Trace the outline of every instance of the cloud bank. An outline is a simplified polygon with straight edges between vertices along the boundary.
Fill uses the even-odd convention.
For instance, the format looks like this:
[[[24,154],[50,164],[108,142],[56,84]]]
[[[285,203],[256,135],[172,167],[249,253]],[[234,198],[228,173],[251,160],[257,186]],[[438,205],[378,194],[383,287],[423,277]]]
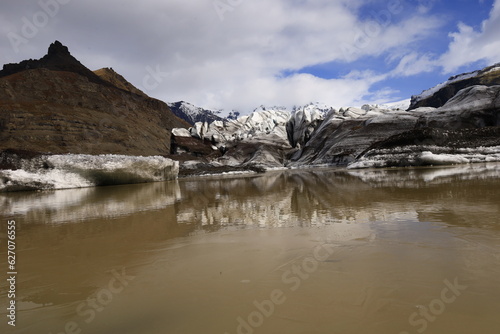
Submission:
[[[90,68],[112,67],[150,95],[166,101],[184,100],[209,108],[247,112],[262,104],[292,106],[318,101],[336,106],[359,105],[368,102],[384,102],[398,96],[398,87],[391,87],[391,79],[404,78],[435,71],[451,73],[470,63],[481,61],[488,63],[500,61],[499,56],[500,0],[496,0],[489,15],[478,30],[463,23],[457,23],[455,31],[444,31],[443,13],[433,11],[435,0],[368,0],[274,0],[179,0],[110,1],[40,0],[20,2],[3,2],[0,13],[0,61],[4,63],[41,57],[50,43],[57,39],[69,47],[73,55]],[[438,33],[448,39],[449,49],[441,55],[421,50],[426,41]],[[337,75],[323,75],[308,73],[303,69],[327,63],[339,70]],[[384,69],[377,68],[381,58]],[[355,68],[361,63],[363,68]]]

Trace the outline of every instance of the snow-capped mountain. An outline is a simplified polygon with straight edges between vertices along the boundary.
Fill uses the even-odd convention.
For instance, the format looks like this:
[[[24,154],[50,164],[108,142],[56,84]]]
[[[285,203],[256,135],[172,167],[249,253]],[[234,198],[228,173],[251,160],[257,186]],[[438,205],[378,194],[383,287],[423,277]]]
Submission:
[[[197,122],[206,122],[210,123],[216,121],[220,121],[224,119],[219,116],[220,111],[216,111],[202,108],[193,105],[193,104],[183,101],[178,101],[180,102],[167,103],[170,108],[175,115],[193,125]]]
[[[388,103],[380,104],[379,107],[383,109],[396,110],[402,110],[404,111],[408,109],[410,105],[411,101],[411,99],[407,99],[399,101]]]

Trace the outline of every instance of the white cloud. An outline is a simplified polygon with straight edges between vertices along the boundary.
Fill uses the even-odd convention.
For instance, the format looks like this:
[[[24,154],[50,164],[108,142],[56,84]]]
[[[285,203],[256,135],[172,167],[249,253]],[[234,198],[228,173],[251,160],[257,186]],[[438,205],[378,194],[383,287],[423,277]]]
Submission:
[[[86,1],[72,1],[61,7],[59,13],[26,45],[22,45],[20,54],[15,54],[4,39],[0,44],[7,57],[16,61],[28,58],[41,57],[48,44],[58,39],[69,47],[73,55],[90,68],[112,67],[134,84],[151,95],[166,101],[186,100],[198,105],[213,108],[237,109],[246,112],[261,104],[293,105],[317,101],[339,105],[357,105],[367,98],[387,95],[388,90],[371,91],[372,85],[388,77],[372,73],[356,78],[349,76],[328,80],[304,74],[298,74],[286,77],[280,76],[283,71],[294,71],[309,66],[335,61],[347,63],[365,56],[374,57],[404,49],[416,41],[424,39],[438,29],[441,23],[429,13],[422,15],[416,11],[410,15],[405,1],[384,2],[380,9],[360,19],[360,6],[367,2],[359,0],[307,0],[301,1],[279,0],[270,1],[260,0],[220,1],[231,8],[223,12],[215,10],[213,0],[154,0],[134,1],[112,0],[105,1],[90,0]],[[5,15],[8,21],[0,24],[6,30],[20,32],[23,15],[29,17],[41,9],[35,5],[28,9],[14,11],[12,15]],[[409,54],[401,63],[394,73],[402,74],[405,70],[414,73],[423,68],[428,59]],[[152,68],[161,70],[160,81],[149,90],[144,87],[144,79]],[[353,47],[354,53],[346,55],[346,47]]]
[[[358,18],[357,7],[353,2],[339,1],[307,1],[303,2],[277,1],[269,2],[256,0],[251,2],[243,2],[232,11],[225,12],[223,22],[213,22],[213,18],[219,19],[215,12],[207,12],[198,24],[187,29],[195,29],[199,25],[206,26],[211,34],[180,32],[178,38],[172,38],[168,43],[176,50],[177,58],[171,57],[161,63],[162,68],[170,74],[169,81],[164,83],[151,94],[157,95],[161,89],[160,98],[168,100],[184,99],[206,107],[236,109],[247,111],[261,104],[294,105],[317,101],[339,105],[354,105],[365,102],[363,98],[377,95],[369,89],[374,82],[365,78],[357,80],[342,78],[328,80],[302,74],[284,78],[279,75],[285,70],[296,70],[309,66],[332,61],[344,62],[366,56],[377,56],[392,49],[403,47],[432,33],[441,23],[434,18],[416,15],[402,18],[398,12],[384,16],[386,9],[363,21]],[[354,59],[346,59],[345,45],[355,47]],[[184,40],[188,34],[189,41]]]
[[[434,71],[438,65],[437,62],[433,56],[429,54],[425,54],[421,55],[416,52],[412,52],[405,55],[400,59],[399,63],[395,69],[390,72],[390,75],[396,77],[406,77],[411,76],[422,73],[426,73]]]
[[[436,0],[418,0],[418,5],[417,9],[420,14],[426,14],[434,7]]]
[[[500,0],[496,0],[489,18],[482,23],[480,31],[473,30],[474,28],[463,23],[459,23],[457,32],[450,33],[452,41],[447,52],[440,57],[439,61],[446,73],[450,73],[454,72],[460,67],[474,62],[481,61],[488,64],[495,63],[500,61],[500,39],[498,33],[500,30]]]

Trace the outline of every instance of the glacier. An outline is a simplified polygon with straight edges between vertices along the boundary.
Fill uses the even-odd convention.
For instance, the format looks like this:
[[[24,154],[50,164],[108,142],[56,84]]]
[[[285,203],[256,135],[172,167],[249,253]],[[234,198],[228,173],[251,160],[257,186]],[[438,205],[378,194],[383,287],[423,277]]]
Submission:
[[[442,165],[500,161],[500,127],[500,86],[473,85],[459,91],[440,108],[424,107],[408,110],[409,100],[379,105],[364,105],[360,108],[350,107],[337,109],[316,103],[294,108],[291,112],[281,107],[260,107],[251,114],[233,120],[197,123],[187,131],[174,128],[174,135],[187,136],[189,132],[192,137],[210,143],[215,150],[220,150],[222,156],[203,163],[221,166],[257,166],[267,170],[275,168],[298,168],[306,166],[330,166],[354,168]],[[461,80],[474,74],[455,77],[451,80]],[[191,170],[196,164],[189,160],[188,166]]]

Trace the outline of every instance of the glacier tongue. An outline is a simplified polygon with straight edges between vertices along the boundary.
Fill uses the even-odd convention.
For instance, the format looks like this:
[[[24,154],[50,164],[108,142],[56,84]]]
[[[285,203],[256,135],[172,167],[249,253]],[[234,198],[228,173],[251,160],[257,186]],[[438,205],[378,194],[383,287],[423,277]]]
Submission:
[[[159,156],[146,157],[115,155],[84,155],[69,154],[63,155],[43,156],[23,162],[21,168],[14,170],[6,170],[0,171],[0,192],[9,191],[43,189],[57,189],[78,188],[95,186],[164,181],[177,178],[179,168],[178,162]]]

